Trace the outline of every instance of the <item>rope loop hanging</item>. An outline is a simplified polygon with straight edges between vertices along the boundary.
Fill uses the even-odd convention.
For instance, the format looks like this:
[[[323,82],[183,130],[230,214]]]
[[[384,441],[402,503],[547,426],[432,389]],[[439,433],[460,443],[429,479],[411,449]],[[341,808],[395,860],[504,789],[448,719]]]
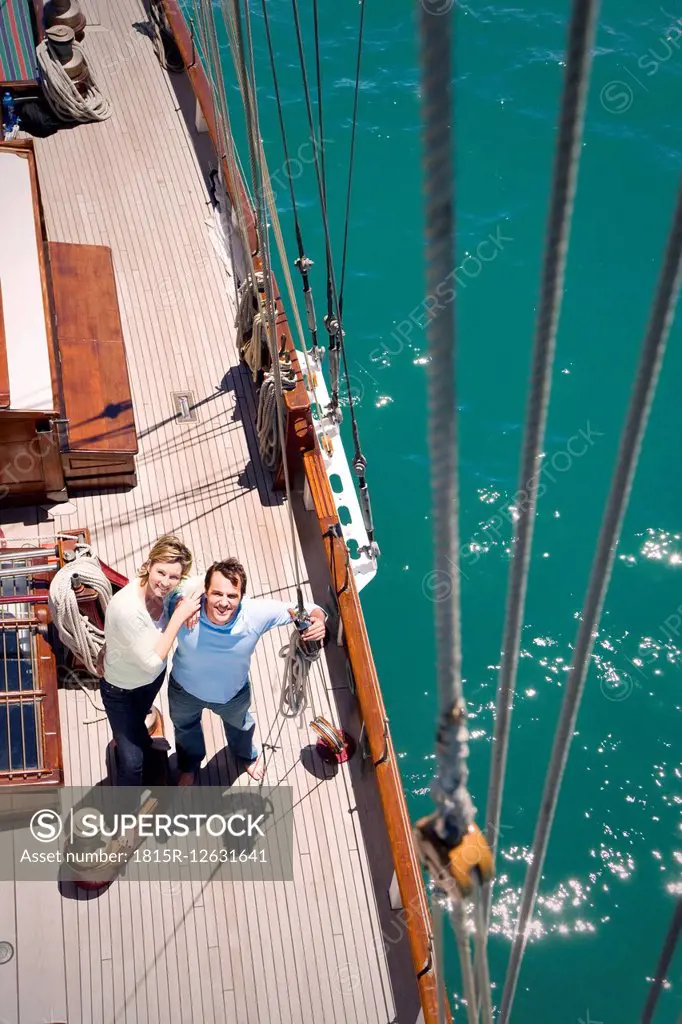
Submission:
[[[281,715],[286,718],[295,718],[302,714],[308,706],[310,699],[309,674],[311,665],[320,659],[321,648],[311,653],[307,649],[298,629],[292,629],[289,643],[281,648],[279,654],[285,661],[279,709]]]
[[[275,472],[280,464],[282,454],[278,423],[278,397],[275,379],[273,373],[266,373],[260,389],[256,425],[259,452],[264,466],[270,471]],[[286,391],[295,389],[296,381],[291,370],[282,371],[282,388]]]

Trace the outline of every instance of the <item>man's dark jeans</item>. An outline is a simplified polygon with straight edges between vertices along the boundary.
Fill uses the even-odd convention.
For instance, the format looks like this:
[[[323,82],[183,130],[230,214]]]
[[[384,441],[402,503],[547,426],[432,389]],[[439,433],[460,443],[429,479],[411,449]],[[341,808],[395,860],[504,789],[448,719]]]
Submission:
[[[182,772],[191,772],[197,770],[206,754],[203,731],[201,722],[202,712],[206,708],[212,711],[222,719],[228,745],[237,759],[254,764],[260,753],[253,743],[255,722],[249,711],[251,700],[251,690],[249,681],[229,702],[221,704],[212,703],[200,699],[184,690],[171,674],[168,691],[170,714],[174,726],[178,769]]]
[[[129,690],[112,685],[103,678],[100,683],[100,692],[117,748],[118,785],[140,787],[143,782],[143,772],[145,760],[152,748],[152,742],[145,723],[146,717],[164,681],[166,670],[166,666],[154,681],[144,686]]]

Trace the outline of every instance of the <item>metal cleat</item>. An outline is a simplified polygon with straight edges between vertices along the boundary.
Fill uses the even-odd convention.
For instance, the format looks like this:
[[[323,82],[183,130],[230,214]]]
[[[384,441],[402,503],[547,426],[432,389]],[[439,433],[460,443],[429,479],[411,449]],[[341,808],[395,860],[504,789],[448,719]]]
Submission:
[[[371,559],[377,560],[381,554],[378,544],[374,541],[372,541],[358,549],[361,554],[366,554]]]

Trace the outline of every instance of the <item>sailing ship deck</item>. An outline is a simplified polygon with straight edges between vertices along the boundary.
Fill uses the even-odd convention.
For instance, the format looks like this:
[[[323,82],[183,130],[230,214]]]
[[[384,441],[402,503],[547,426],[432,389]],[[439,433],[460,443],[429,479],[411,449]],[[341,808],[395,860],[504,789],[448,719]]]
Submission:
[[[106,245],[112,248],[140,447],[137,488],[126,493],[95,493],[72,499],[70,505],[2,512],[6,539],[89,526],[95,551],[110,565],[131,576],[158,534],[174,530],[191,546],[199,567],[232,553],[245,562],[251,595],[281,598],[291,595],[294,573],[287,509],[260,464],[254,430],[254,395],[248,374],[238,363],[234,334],[235,286],[211,243],[207,173],[213,156],[208,138],[194,130],[194,101],[186,77],[162,72],[146,30],[142,0],[87,0],[85,53],[98,82],[113,105],[112,119],[35,141],[47,235],[49,240]],[[14,944],[16,957],[0,969],[0,1018],[4,1024],[187,1022],[393,1021],[397,1004],[414,1006],[414,980],[404,942],[386,954],[382,931],[390,920],[387,893],[392,867],[373,779],[363,768],[360,754],[333,774],[299,755],[312,741],[307,715],[302,722],[286,720],[268,769],[268,783],[284,780],[294,788],[294,882],[164,884],[118,881],[100,898],[64,899],[50,883],[0,883],[0,938]],[[104,778],[108,723],[99,717],[80,690],[61,689],[59,697],[67,785],[92,785]],[[274,631],[262,643],[253,663],[254,711],[262,741],[276,715],[285,631]],[[342,657],[313,671],[315,709],[338,724],[340,708],[353,706]],[[210,766],[204,782],[227,783],[229,770],[218,720],[205,715]],[[171,394],[192,391],[196,421],[179,422]],[[316,521],[309,521],[310,547],[318,543]],[[172,728],[166,713],[167,734],[173,746]],[[414,1021],[419,1007],[403,1019]]]

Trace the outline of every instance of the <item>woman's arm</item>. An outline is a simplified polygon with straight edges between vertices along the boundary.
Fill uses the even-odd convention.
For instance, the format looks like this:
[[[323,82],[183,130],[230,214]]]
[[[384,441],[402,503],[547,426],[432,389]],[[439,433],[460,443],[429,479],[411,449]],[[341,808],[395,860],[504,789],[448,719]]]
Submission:
[[[170,618],[179,600],[184,597],[203,596],[204,590],[204,575],[195,575],[183,580],[165,600],[164,605],[166,613]],[[200,616],[200,607],[185,623],[188,629],[192,629],[198,624]]]
[[[166,659],[181,627],[199,612],[202,592],[193,591],[178,601],[166,629],[161,634],[154,648],[155,653],[162,661]]]

